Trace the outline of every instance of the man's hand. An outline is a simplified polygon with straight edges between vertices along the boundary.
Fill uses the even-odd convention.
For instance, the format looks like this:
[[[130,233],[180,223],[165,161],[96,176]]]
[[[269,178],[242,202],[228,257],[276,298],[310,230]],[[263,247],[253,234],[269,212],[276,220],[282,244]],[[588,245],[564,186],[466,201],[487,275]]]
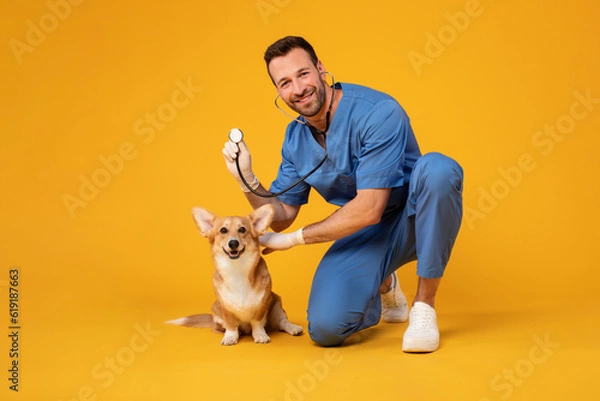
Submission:
[[[276,250],[286,250],[291,248],[297,245],[301,245],[305,244],[304,238],[302,233],[302,229],[289,233],[282,233],[268,232],[260,237],[260,244],[266,247],[262,253],[267,254],[272,252]]]
[[[245,181],[249,184],[252,189],[256,189],[259,185],[259,181],[252,171],[252,165],[251,156],[245,142],[236,143],[229,141],[224,144],[222,152],[224,156],[227,168],[230,173],[236,180],[240,184],[241,188],[244,192],[250,192],[240,177],[236,164],[235,159],[239,157],[239,162],[240,170]]]

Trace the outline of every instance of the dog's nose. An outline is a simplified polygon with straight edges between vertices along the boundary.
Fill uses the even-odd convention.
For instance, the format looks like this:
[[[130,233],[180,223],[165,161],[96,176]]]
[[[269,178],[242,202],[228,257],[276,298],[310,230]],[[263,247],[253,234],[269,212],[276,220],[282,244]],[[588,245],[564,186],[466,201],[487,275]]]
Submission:
[[[229,248],[233,250],[236,250],[239,246],[239,241],[235,240],[230,240],[228,243]]]

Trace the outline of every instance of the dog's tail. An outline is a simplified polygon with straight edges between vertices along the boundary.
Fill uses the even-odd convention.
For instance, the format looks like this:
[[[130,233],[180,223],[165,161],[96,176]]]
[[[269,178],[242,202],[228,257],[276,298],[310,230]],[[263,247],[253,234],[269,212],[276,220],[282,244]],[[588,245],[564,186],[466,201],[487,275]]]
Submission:
[[[170,324],[196,328],[210,328],[215,329],[217,325],[214,321],[212,314],[197,314],[193,315],[165,322],[165,323]]]

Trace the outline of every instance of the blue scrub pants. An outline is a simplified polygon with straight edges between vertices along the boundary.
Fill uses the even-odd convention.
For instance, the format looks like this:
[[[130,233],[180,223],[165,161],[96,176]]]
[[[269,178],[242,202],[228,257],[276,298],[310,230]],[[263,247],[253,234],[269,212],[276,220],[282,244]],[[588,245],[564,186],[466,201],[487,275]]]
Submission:
[[[417,276],[425,278],[440,278],[443,274],[460,227],[462,216],[462,192],[463,170],[457,162],[439,153],[429,153],[418,159],[411,174],[406,205],[403,209],[387,211],[379,223],[367,227],[352,235],[334,242],[321,261],[314,276],[308,307],[309,334],[316,343],[323,346],[338,346],[353,333],[377,324],[381,314],[381,300],[379,288],[385,278],[401,266],[417,259]]]

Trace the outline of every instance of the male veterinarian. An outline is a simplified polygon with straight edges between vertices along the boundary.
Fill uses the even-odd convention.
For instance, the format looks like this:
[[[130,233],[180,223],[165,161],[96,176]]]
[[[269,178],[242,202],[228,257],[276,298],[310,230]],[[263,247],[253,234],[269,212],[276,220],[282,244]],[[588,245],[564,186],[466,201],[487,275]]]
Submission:
[[[233,159],[238,156],[242,174],[253,189],[266,191],[252,171],[250,152],[244,143],[226,142],[223,152],[228,169],[241,185],[251,205],[255,208],[266,203],[274,204],[276,212],[271,228],[277,232],[264,234],[260,243],[271,250],[285,250],[297,245],[335,241],[321,261],[314,276],[308,306],[308,327],[311,338],[321,346],[337,346],[355,332],[377,324],[381,316],[385,322],[410,322],[403,338],[402,350],[406,352],[431,352],[439,348],[439,333],[434,305],[435,296],[458,232],[462,216],[462,169],[455,161],[439,153],[421,154],[407,115],[400,105],[390,96],[366,87],[345,83],[330,86],[326,80],[328,74],[309,43],[300,37],[285,37],[272,44],[264,54],[269,75],[282,101],[300,116],[288,125],[282,149],[282,160],[277,177],[269,189],[274,192],[280,191],[308,173],[327,155],[325,163],[313,174],[288,192],[276,198],[265,199],[250,192],[241,181]],[[323,220],[291,233],[279,233],[291,225],[303,204],[307,203],[312,187],[325,199],[341,208]],[[395,274],[396,268],[417,259],[418,290],[410,311]]]

